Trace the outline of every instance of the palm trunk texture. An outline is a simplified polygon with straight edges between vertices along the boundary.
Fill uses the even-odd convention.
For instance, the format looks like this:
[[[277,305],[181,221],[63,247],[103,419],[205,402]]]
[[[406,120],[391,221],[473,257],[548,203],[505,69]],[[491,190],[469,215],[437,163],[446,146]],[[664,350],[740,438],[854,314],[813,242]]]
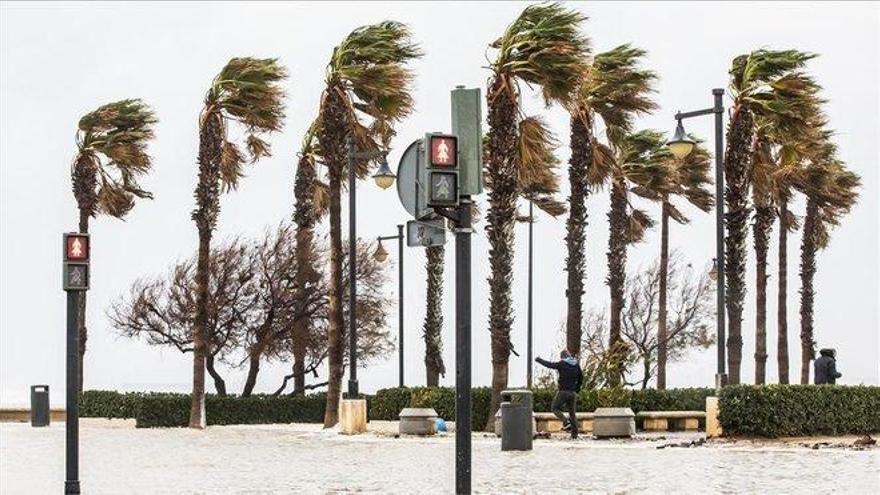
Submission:
[[[331,83],[328,87],[325,99],[322,103],[324,120],[321,126],[320,137],[325,163],[329,172],[329,187],[330,203],[329,207],[330,231],[330,282],[328,303],[329,315],[328,348],[329,379],[324,424],[325,428],[333,427],[338,421],[338,413],[342,386],[344,343],[343,294],[341,219],[341,198],[342,178],[345,167],[345,156],[347,128],[342,97],[343,89],[339,83]]]
[[[303,305],[307,299],[305,292],[312,290],[317,280],[317,272],[313,264],[312,255],[314,236],[314,227],[317,221],[314,202],[314,183],[316,174],[313,163],[307,158],[301,158],[297,167],[294,191],[296,202],[294,214],[294,220],[297,227],[295,253],[299,277],[296,290],[300,291],[300,296],[296,298],[299,304]],[[292,351],[294,359],[293,369],[294,379],[294,395],[303,395],[305,391],[305,361],[311,322],[309,318],[297,318],[292,325]],[[301,315],[305,308],[298,308]]]
[[[582,337],[583,300],[585,277],[585,232],[587,224],[586,200],[588,196],[587,173],[592,161],[592,147],[591,130],[585,121],[587,112],[583,112],[584,118],[573,114],[570,125],[571,131],[570,142],[571,154],[568,171],[570,188],[569,205],[569,214],[566,225],[566,240],[567,254],[566,262],[567,280],[566,296],[567,300],[566,339],[566,347],[574,356],[579,356]]]
[[[624,303],[624,295],[627,240],[627,204],[626,191],[623,179],[619,177],[612,179],[609,218],[609,244],[607,256],[608,268],[607,284],[610,290],[610,299],[609,350],[613,360],[610,367],[609,385],[613,387],[621,385],[623,376],[623,344],[621,336],[621,315]]]
[[[789,360],[787,326],[787,239],[789,227],[787,223],[787,205],[785,201],[780,204],[779,221],[780,226],[779,233],[778,262],[777,327],[777,354],[778,380],[780,384],[789,384]]]
[[[513,321],[511,306],[512,265],[513,253],[513,230],[516,213],[517,183],[516,174],[517,118],[518,107],[510,86],[512,82],[496,75],[487,96],[489,134],[488,139],[489,158],[486,168],[491,186],[488,196],[489,204],[486,229],[490,247],[489,252],[490,275],[489,279],[490,301],[489,329],[491,336],[492,372],[492,395],[487,422],[487,431],[493,427],[495,413],[499,407],[501,391],[507,386],[509,357],[511,348],[510,331]]]
[[[800,307],[801,325],[800,339],[801,343],[801,361],[800,380],[801,384],[809,384],[811,362],[814,358],[815,348],[813,321],[814,299],[815,294],[813,284],[816,268],[816,252],[818,247],[817,238],[818,207],[812,199],[808,198],[802,238],[800,275],[801,281]]]
[[[222,117],[214,113],[209,113],[204,116],[200,130],[199,169],[199,180],[195,194],[197,208],[193,215],[198,231],[198,255],[196,275],[196,312],[193,331],[193,384],[189,427],[194,428],[204,428],[206,423],[204,402],[205,388],[205,355],[207,336],[209,293],[209,268],[211,239],[219,211],[219,163],[223,136]]]
[[[425,347],[426,383],[428,387],[435,387],[439,385],[439,375],[445,375],[445,368],[442,356],[442,345],[441,338],[443,323],[442,305],[444,258],[445,250],[442,245],[426,248],[427,264],[426,316],[423,329],[424,333]]]
[[[724,166],[726,179],[725,202],[727,210],[725,214],[726,233],[725,242],[726,251],[725,270],[727,296],[726,301],[728,332],[727,348],[728,364],[728,383],[732,385],[740,384],[741,378],[742,342],[742,316],[746,290],[746,243],[748,235],[748,222],[750,215],[748,203],[752,154],[752,143],[754,139],[754,117],[750,110],[740,105],[735,108],[729,127]]]
[[[763,206],[756,208],[753,229],[754,246],[756,257],[756,317],[755,330],[756,334],[755,349],[755,384],[760,385],[766,383],[767,339],[766,323],[767,317],[767,304],[766,300],[767,284],[767,261],[769,246],[769,241],[776,213],[772,207]]]

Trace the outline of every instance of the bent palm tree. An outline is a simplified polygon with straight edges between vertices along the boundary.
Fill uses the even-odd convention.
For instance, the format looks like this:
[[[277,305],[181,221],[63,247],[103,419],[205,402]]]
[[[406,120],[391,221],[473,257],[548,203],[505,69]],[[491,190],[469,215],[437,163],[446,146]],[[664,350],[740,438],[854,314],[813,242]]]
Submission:
[[[818,87],[800,71],[813,55],[793,50],[779,51],[757,50],[747,54],[738,56],[732,61],[730,85],[734,100],[727,136],[727,145],[724,162],[726,181],[725,202],[727,209],[725,220],[727,232],[725,239],[728,328],[728,371],[730,384],[740,384],[742,352],[742,315],[746,289],[745,278],[746,242],[750,212],[748,201],[752,176],[753,154],[758,120],[773,127],[775,132],[787,133],[793,140],[812,131],[809,118],[805,117],[804,109],[810,105]]]
[[[810,362],[814,359],[815,348],[813,318],[815,292],[813,281],[816,271],[816,251],[826,248],[830,240],[830,229],[838,225],[842,216],[849,212],[859,199],[857,190],[861,184],[860,177],[847,169],[837,156],[835,146],[827,141],[807,166],[797,188],[807,197],[806,214],[803,226],[800,273],[801,285],[800,313],[801,317],[801,384],[809,384]]]
[[[317,170],[320,153],[319,145],[315,133],[317,125],[313,124],[306,133],[299,155],[296,172],[294,190],[295,204],[293,218],[296,225],[296,258],[299,276],[296,282],[296,290],[304,294],[314,291],[320,282],[320,274],[315,264],[314,230],[319,220],[327,211],[327,194],[326,187],[318,178]],[[294,321],[291,332],[292,351],[294,358],[293,372],[294,384],[294,394],[301,395],[305,393],[305,363],[312,323],[310,319],[301,318]],[[308,297],[297,297],[298,304],[307,304]]]
[[[393,125],[408,115],[413,108],[412,89],[413,74],[407,63],[421,56],[419,48],[413,41],[408,27],[401,23],[386,21],[354,29],[333,51],[328,67],[320,109],[318,133],[324,164],[327,168],[328,182],[330,229],[330,274],[328,350],[329,378],[324,426],[329,428],[337,423],[343,368],[344,336],[341,219],[341,200],[342,182],[346,169],[346,141],[350,136],[358,148],[364,151],[374,151],[388,144],[393,134]],[[358,160],[356,174],[363,178],[368,172],[369,163]],[[365,117],[373,121],[364,123]]]
[[[586,65],[587,41],[578,31],[583,16],[556,3],[528,6],[507,28],[502,36],[490,45],[498,52],[491,66],[492,74],[487,92],[488,124],[486,175],[489,204],[486,229],[490,246],[489,257],[490,271],[490,304],[489,327],[492,351],[492,398],[489,413],[490,420],[498,409],[501,391],[507,385],[509,356],[511,351],[510,332],[512,323],[511,304],[512,243],[517,199],[528,192],[528,185],[522,183],[522,178],[531,175],[525,170],[539,171],[548,164],[547,150],[552,149],[550,135],[538,118],[525,121],[521,114],[519,82],[540,86],[546,102],[565,102],[569,100]],[[553,174],[537,173],[545,179]]]
[[[270,153],[269,144],[261,139],[260,134],[281,130],[284,115],[283,92],[278,83],[287,76],[284,70],[275,59],[232,58],[214,79],[205,97],[204,105],[199,118],[199,125],[198,182],[195,192],[196,208],[191,215],[197,227],[199,240],[196,274],[196,312],[193,333],[193,385],[189,427],[204,428],[206,420],[204,412],[204,382],[206,345],[207,339],[210,245],[220,208],[219,200],[221,187],[227,191],[236,188],[243,174],[242,169],[246,159],[253,163]],[[228,127],[233,122],[242,123],[245,132],[246,154],[229,138]]]
[[[661,245],[659,269],[658,298],[657,371],[657,389],[666,389],[666,371],[668,335],[667,330],[667,298],[669,255],[669,218],[680,224],[686,224],[690,220],[670,201],[672,196],[680,196],[699,209],[707,213],[714,205],[713,194],[705,187],[713,183],[710,177],[710,154],[698,141],[692,152],[681,160],[677,160],[670,154],[667,162],[670,168],[665,188],[661,193]]]
[[[147,144],[154,137],[153,126],[157,121],[151,109],[139,99],[127,99],[104,105],[82,117],[79,122],[76,140],[78,150],[71,169],[72,190],[79,210],[79,232],[88,233],[90,219],[100,213],[120,219],[124,218],[134,205],[135,198],[152,199],[152,194],[142,189],[138,184],[138,179],[150,171],[151,159],[146,150]],[[78,298],[76,317],[79,341],[78,357],[80,370],[78,388],[82,391],[83,379],[83,361],[88,335],[85,321],[86,293],[81,291]]]

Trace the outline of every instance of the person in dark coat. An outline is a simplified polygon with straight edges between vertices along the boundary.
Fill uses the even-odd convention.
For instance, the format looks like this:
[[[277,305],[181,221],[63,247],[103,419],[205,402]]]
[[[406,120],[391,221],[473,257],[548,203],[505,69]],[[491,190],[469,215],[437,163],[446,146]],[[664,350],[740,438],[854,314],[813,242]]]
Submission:
[[[836,379],[843,375],[836,370],[836,351],[833,349],[821,349],[819,358],[814,361],[814,384],[836,384]]]
[[[576,439],[578,435],[578,425],[576,414],[577,395],[581,388],[583,380],[583,373],[578,362],[567,349],[560,352],[560,361],[554,362],[547,361],[537,356],[536,362],[548,368],[555,369],[558,373],[558,391],[552,403],[552,413],[563,422],[563,430],[571,432],[571,438]],[[569,416],[567,420],[563,413],[563,408],[567,409]]]

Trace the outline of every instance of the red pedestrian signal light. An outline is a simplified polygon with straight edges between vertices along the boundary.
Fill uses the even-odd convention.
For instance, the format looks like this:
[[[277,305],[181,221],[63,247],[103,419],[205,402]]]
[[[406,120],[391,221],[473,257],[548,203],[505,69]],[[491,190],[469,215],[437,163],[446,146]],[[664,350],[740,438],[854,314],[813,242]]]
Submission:
[[[76,233],[69,233],[64,235],[65,253],[65,261],[88,261],[90,253],[89,250],[89,238],[88,234]]]
[[[433,167],[449,167],[453,168],[457,167],[457,137],[449,135],[432,135],[430,138],[430,165]]]

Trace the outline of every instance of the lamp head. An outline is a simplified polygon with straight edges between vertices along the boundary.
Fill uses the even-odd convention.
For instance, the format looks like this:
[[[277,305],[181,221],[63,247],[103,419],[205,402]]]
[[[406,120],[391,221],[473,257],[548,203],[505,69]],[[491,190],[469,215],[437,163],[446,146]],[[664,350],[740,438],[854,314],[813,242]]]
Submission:
[[[679,118],[673,138],[667,142],[667,144],[674,156],[679,159],[682,159],[689,155],[694,148],[695,142],[688,136],[683,127],[682,121]]]
[[[383,158],[379,168],[373,176],[376,185],[383,189],[387,189],[393,185],[396,178],[396,176],[389,167],[387,160],[387,155],[382,157]]]
[[[708,274],[710,279],[714,281],[717,281],[718,275],[718,266],[717,259],[713,257],[713,264]]]
[[[381,240],[379,240],[378,245],[374,253],[374,259],[380,263],[382,263],[386,261],[388,257],[388,252],[385,250]]]

